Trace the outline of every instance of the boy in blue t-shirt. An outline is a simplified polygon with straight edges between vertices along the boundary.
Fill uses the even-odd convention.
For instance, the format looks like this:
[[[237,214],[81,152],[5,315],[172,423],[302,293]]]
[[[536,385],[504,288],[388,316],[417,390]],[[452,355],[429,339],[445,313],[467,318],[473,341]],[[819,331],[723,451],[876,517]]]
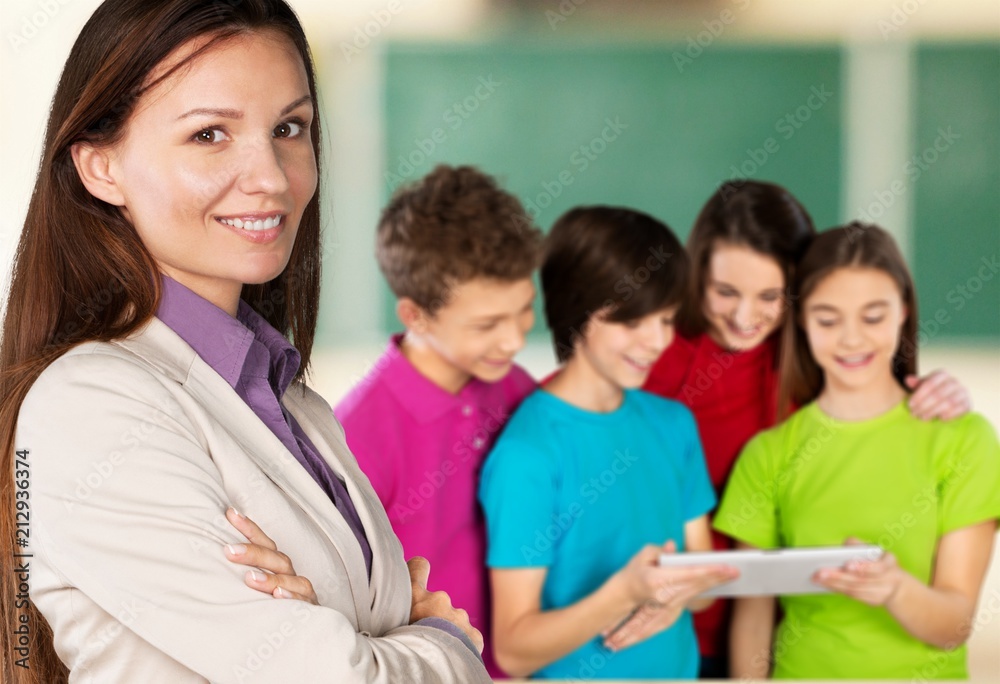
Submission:
[[[695,678],[700,658],[689,611],[703,609],[712,601],[693,597],[736,576],[736,570],[720,565],[662,569],[657,562],[662,552],[711,550],[707,512],[716,505],[693,418],[685,406],[639,390],[653,364],[673,337],[673,316],[686,278],[687,258],[679,242],[664,224],[642,213],[613,207],[585,207],[572,210],[557,221],[548,238],[541,274],[547,319],[562,368],[559,373],[525,400],[510,421],[484,465],[479,494],[487,518],[488,552],[493,595],[495,653],[501,667],[512,675],[542,678]]]

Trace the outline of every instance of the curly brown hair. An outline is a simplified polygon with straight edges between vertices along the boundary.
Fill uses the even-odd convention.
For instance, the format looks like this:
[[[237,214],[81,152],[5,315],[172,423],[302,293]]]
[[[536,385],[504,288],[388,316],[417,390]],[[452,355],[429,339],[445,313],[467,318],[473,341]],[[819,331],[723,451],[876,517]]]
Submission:
[[[439,165],[425,177],[397,191],[382,213],[377,231],[376,259],[396,298],[408,297],[431,315],[448,303],[453,288],[478,277],[510,282],[530,277],[540,259],[542,236],[517,197],[501,188],[495,179],[473,167]]]

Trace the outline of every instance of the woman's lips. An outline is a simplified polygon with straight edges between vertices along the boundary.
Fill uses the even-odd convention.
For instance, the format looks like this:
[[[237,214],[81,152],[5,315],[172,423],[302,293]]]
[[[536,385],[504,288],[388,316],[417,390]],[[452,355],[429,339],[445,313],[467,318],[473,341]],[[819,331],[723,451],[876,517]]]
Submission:
[[[763,326],[757,326],[751,329],[747,330],[737,326],[732,321],[726,321],[728,329],[736,336],[742,339],[752,339],[758,335],[762,327]]]
[[[872,351],[872,353],[861,354],[857,354],[849,356],[835,356],[834,358],[837,363],[844,368],[853,369],[860,368],[868,365],[873,359],[875,355]]]
[[[262,218],[246,217],[246,219],[230,219],[222,217],[215,217],[218,223],[234,233],[255,244],[264,244],[272,242],[283,232],[287,221],[287,216],[281,214],[268,218]],[[259,223],[262,229],[256,229]],[[245,226],[254,226],[249,229]],[[242,224],[241,228],[236,226]]]

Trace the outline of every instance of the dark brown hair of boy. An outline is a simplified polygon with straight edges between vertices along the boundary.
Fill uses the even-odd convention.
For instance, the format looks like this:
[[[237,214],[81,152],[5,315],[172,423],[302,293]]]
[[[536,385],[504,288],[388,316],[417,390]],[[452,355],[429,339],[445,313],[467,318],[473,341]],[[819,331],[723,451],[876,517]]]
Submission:
[[[568,360],[573,354],[575,342],[584,336],[586,326],[595,314],[610,322],[628,322],[681,303],[688,274],[688,258],[681,244],[667,225],[647,214],[626,208],[607,206],[587,206],[571,209],[557,220],[547,238],[541,275],[546,317],[559,363]]]

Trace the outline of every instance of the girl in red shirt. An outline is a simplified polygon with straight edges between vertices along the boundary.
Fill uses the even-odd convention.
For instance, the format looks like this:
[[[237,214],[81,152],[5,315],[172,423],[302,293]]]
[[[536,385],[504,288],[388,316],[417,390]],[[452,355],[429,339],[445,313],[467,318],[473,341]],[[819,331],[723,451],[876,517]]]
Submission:
[[[786,287],[798,258],[804,253],[816,231],[807,210],[785,189],[777,184],[750,180],[724,182],[707,202],[696,219],[686,245],[692,265],[688,294],[679,310],[676,340],[660,356],[643,389],[682,402],[691,409],[697,422],[711,480],[720,498],[738,453],[751,437],[776,423],[778,343],[774,334],[784,317]],[[950,419],[970,410],[968,392],[955,380],[940,370],[924,378],[907,377],[908,386],[916,389],[910,400],[911,409],[917,417]],[[730,601],[716,601],[711,608],[694,616],[702,657],[701,678],[727,678]],[[713,531],[713,546],[719,550],[732,548],[731,540]]]

